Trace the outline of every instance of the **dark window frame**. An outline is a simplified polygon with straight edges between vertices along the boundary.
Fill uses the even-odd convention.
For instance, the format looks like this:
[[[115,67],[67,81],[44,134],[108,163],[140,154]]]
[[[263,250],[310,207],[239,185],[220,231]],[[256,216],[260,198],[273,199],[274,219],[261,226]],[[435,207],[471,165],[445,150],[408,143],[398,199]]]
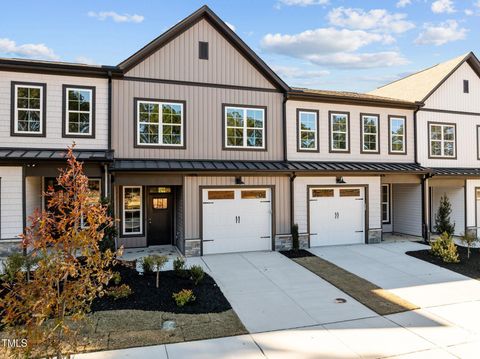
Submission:
[[[408,144],[407,139],[407,117],[405,116],[393,115],[388,115],[388,151],[389,155],[406,155],[408,154],[407,145]],[[404,123],[403,145],[404,145],[403,151],[393,151],[392,148],[392,144],[391,125],[392,119],[403,119]]]
[[[320,147],[319,116],[319,110],[307,109],[301,108],[297,108],[296,113],[296,126],[297,130],[296,134],[297,140],[297,152],[307,152],[320,153]],[[316,148],[310,149],[301,147],[301,137],[300,114],[302,113],[314,113],[316,117],[316,127],[315,136],[316,136],[315,140]]]
[[[382,218],[381,219],[383,224],[387,225],[392,223],[391,220],[392,219],[391,214],[392,194],[392,187],[390,183],[382,183],[381,186],[382,191],[381,192],[381,214]],[[383,206],[385,202],[383,200],[383,190],[385,186],[387,189],[388,196],[387,207],[388,220],[384,220],[383,217]]]
[[[209,43],[205,41],[199,41],[199,59],[202,60],[208,60],[209,58]]]
[[[96,130],[96,86],[73,85],[65,84],[62,87],[62,138],[95,138]],[[91,114],[90,123],[91,129],[90,134],[71,133],[67,133],[68,121],[68,110],[67,110],[68,92],[69,88],[70,89],[90,90],[92,94],[91,103]]]
[[[120,187],[120,191],[119,195],[120,199],[121,211],[120,216],[121,214],[120,238],[129,238],[144,237],[146,232],[145,230],[146,206],[146,202],[145,187],[141,185],[125,185]],[[142,202],[140,206],[141,216],[140,226],[141,226],[141,233],[125,233],[124,210],[125,206],[124,205],[124,188],[140,188],[141,192],[140,197]]]
[[[463,80],[463,93],[468,94],[469,92],[469,80]]]
[[[431,159],[447,159],[456,160],[457,158],[457,128],[456,124],[457,123],[428,121],[427,124],[427,130],[428,158]],[[453,127],[454,131],[454,156],[445,156],[442,150],[442,155],[438,156],[439,155],[432,155],[431,146],[431,129],[432,125],[442,126],[442,138],[441,142],[443,143],[443,126],[449,126]]]
[[[380,114],[366,113],[360,113],[360,153],[363,154],[380,154],[380,121]],[[378,118],[377,119],[376,145],[377,149],[373,151],[371,150],[365,150],[364,147],[364,135],[365,137],[364,128],[364,116],[374,117]]]
[[[46,113],[47,105],[47,83],[27,82],[11,81],[11,96],[10,103],[11,109],[10,132],[10,136],[23,137],[46,137],[46,123],[47,111]],[[22,132],[18,132],[16,126],[16,108],[17,96],[16,87],[18,86],[33,87],[42,87],[42,96],[41,100],[42,104],[41,116],[42,114],[41,122],[42,130],[38,133]]]
[[[351,151],[351,142],[350,119],[350,112],[340,111],[329,111],[328,114],[328,126],[329,148],[329,153],[342,153],[349,154]],[[332,128],[332,116],[334,115],[346,115],[347,117],[347,122],[346,131],[347,129],[346,138],[347,145],[346,149],[333,149]]]

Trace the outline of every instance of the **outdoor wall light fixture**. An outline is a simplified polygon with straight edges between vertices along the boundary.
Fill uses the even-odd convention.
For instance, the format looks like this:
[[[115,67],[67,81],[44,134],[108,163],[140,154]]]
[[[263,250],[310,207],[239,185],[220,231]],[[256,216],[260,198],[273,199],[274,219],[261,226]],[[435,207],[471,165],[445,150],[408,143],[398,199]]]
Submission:
[[[235,178],[235,184],[240,185],[246,184],[243,182],[243,181],[241,176],[239,176]]]
[[[344,184],[346,183],[343,178],[344,177],[338,176],[340,177],[336,177],[336,183],[339,184]]]

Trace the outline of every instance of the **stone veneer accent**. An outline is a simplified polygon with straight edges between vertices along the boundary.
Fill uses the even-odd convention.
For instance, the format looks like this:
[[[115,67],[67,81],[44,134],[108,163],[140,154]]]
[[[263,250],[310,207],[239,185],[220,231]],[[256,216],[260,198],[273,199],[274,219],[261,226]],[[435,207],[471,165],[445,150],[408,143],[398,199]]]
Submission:
[[[275,251],[288,250],[292,249],[292,239],[291,235],[280,235],[275,238]],[[304,249],[308,248],[308,235],[306,234],[300,234],[299,237],[299,245],[300,249]]]
[[[200,239],[196,239],[194,240],[185,240],[185,256],[187,257],[191,257],[200,256],[201,254],[201,241]]]
[[[371,229],[369,230],[368,231],[368,244],[373,244],[380,243],[382,239],[382,229]]]

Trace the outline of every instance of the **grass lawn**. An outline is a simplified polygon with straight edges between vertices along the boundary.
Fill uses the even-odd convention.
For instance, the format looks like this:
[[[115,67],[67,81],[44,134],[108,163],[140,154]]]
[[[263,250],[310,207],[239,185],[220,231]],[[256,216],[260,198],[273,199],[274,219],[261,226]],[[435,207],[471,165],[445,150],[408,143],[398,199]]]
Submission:
[[[411,256],[428,262],[456,272],[474,279],[480,280],[480,249],[476,248],[471,249],[470,258],[471,259],[467,259],[467,247],[457,246],[459,255],[460,261],[459,263],[445,263],[442,259],[431,254],[429,249],[414,251],[405,252],[406,254]]]

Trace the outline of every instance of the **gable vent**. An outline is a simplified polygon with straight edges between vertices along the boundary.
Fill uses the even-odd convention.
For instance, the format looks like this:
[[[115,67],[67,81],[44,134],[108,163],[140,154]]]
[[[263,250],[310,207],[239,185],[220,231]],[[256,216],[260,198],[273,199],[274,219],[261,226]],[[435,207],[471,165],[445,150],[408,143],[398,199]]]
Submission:
[[[209,52],[209,43],[207,42],[200,41],[199,44],[199,59],[206,60],[208,60]]]
[[[463,80],[463,92],[465,93],[469,93],[469,81],[467,80]]]

